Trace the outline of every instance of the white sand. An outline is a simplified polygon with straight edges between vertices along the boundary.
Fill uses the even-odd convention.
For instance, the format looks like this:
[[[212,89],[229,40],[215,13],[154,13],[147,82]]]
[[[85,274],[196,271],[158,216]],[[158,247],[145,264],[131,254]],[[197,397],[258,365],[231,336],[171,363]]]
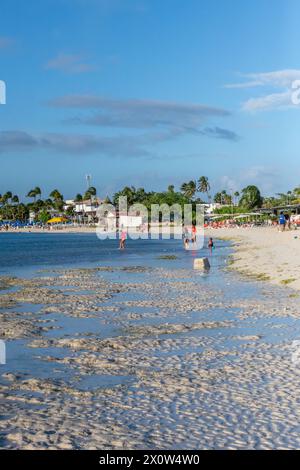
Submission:
[[[229,239],[235,241],[235,252],[233,256],[234,263],[233,267],[239,271],[253,275],[259,279],[266,280],[278,285],[287,285],[294,289],[300,290],[300,231],[293,230],[280,233],[277,228],[267,228],[248,228],[210,229],[206,231],[206,235],[218,239]]]

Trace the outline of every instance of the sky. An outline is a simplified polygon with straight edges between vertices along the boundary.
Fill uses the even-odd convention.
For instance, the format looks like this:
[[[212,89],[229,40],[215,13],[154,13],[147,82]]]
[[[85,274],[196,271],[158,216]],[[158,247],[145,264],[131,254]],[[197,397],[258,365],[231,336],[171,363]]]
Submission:
[[[55,188],[59,188],[67,199],[86,189],[85,175],[90,174],[100,196],[110,195],[125,185],[143,187],[147,190],[163,190],[171,183],[178,189],[182,182],[208,175],[213,193],[220,190],[237,191],[250,184],[257,184],[265,195],[286,191],[300,185],[299,162],[299,128],[300,106],[292,101],[294,82],[300,80],[299,37],[300,2],[296,0],[45,0],[2,0],[0,31],[0,79],[6,83],[6,104],[0,104],[0,193],[10,190],[23,198],[32,187],[40,186],[45,197]]]

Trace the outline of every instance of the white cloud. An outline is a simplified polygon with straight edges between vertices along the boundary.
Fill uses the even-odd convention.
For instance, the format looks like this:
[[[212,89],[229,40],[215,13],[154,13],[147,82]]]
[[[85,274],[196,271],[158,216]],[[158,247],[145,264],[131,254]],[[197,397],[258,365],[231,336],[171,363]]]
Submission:
[[[265,88],[266,92],[262,96],[256,97],[251,97],[242,104],[242,109],[247,111],[271,110],[284,108],[295,107],[292,100],[292,95],[293,91],[292,86],[295,81],[300,79],[300,69],[285,69],[281,70],[263,73],[253,73],[242,75],[248,81],[232,84],[227,84],[225,88],[236,89]]]
[[[280,93],[275,93],[257,98],[251,98],[243,103],[242,109],[246,111],[250,111],[269,110],[274,109],[285,108],[293,106],[292,97],[292,90]]]

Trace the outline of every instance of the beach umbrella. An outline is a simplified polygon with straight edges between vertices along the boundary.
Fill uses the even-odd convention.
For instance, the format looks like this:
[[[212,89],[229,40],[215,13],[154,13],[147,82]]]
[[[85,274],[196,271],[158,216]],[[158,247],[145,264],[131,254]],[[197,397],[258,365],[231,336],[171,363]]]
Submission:
[[[63,217],[55,217],[47,221],[48,224],[52,224],[63,223],[68,221],[69,220]]]

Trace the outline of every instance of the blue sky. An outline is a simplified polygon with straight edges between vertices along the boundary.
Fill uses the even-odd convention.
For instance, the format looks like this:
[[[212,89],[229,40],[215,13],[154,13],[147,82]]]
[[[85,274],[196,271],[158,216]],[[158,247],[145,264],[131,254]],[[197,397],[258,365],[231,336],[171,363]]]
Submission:
[[[7,83],[7,104],[0,106],[0,192],[10,190],[23,197],[30,188],[39,184],[46,195],[57,186],[67,198],[85,189],[85,174],[92,174],[92,181],[101,196],[110,194],[126,184],[159,190],[173,183],[177,188],[184,181],[208,175],[213,191],[230,188],[238,190],[250,183],[258,184],[265,194],[287,190],[300,184],[298,165],[299,131],[299,106],[293,105],[291,99],[291,86],[294,80],[300,79],[299,49],[300,31],[297,23],[300,7],[298,0],[185,0],[26,0],[2,0],[0,34],[0,79]]]

